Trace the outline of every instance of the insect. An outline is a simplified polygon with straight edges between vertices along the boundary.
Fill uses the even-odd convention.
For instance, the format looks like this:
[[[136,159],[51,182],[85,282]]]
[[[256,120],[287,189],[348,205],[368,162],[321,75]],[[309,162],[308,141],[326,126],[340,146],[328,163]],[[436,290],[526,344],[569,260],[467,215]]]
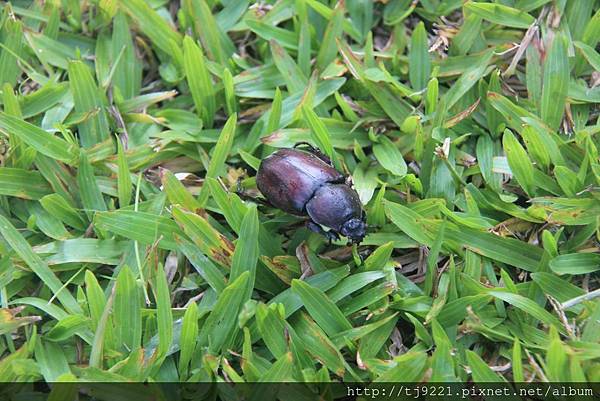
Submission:
[[[360,243],[366,234],[366,216],[357,192],[351,187],[349,180],[332,166],[331,161],[318,150],[309,145],[309,151],[296,149],[301,143],[292,148],[281,149],[266,157],[260,164],[256,178],[258,189],[272,205],[288,213],[300,216],[309,216],[308,228],[325,236],[330,241],[337,239],[342,235],[349,238],[353,243]],[[325,231],[321,226],[329,227],[330,231]]]

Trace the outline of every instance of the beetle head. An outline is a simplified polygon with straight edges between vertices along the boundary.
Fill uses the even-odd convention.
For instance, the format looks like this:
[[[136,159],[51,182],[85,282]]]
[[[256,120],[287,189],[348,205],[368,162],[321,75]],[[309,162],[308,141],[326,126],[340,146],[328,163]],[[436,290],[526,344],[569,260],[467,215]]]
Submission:
[[[367,227],[365,222],[358,218],[351,218],[344,223],[341,228],[340,231],[341,234],[351,239],[353,243],[360,243],[366,234],[366,229]]]

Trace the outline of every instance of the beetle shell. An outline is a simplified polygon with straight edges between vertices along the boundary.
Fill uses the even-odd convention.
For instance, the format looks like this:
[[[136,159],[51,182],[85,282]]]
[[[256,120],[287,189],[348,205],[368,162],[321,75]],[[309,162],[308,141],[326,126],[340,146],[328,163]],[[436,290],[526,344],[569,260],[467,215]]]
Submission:
[[[260,191],[275,207],[292,214],[303,215],[307,213],[306,206],[318,189],[327,183],[344,183],[344,176],[317,156],[311,153],[294,149],[281,149],[268,156],[262,161],[256,176],[257,186]]]
[[[335,184],[333,185],[324,185],[317,190],[306,206],[307,212],[313,221],[333,229],[337,232],[341,232],[342,224],[353,218],[362,219],[362,205],[358,195],[350,186],[343,184]]]

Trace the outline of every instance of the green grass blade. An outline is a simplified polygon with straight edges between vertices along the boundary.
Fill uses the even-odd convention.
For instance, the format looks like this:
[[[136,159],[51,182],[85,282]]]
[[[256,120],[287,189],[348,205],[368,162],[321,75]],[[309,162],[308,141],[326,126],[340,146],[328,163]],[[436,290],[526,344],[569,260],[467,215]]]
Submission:
[[[119,6],[125,10],[139,27],[142,32],[150,38],[152,44],[168,55],[170,52],[170,41],[180,44],[182,39],[180,34],[173,29],[155,10],[153,10],[147,2],[143,0],[118,0]]]
[[[409,74],[411,85],[415,91],[420,91],[426,87],[430,77],[431,69],[431,64],[428,51],[427,33],[423,24],[421,21],[414,30],[411,39],[411,49],[409,55]]]
[[[213,120],[216,109],[214,86],[211,80],[209,71],[206,67],[206,62],[202,50],[191,38],[186,36],[183,41],[184,67],[187,80],[197,112],[202,119],[204,126],[210,128],[213,124]]]
[[[535,18],[529,14],[518,9],[495,3],[487,3],[468,1],[464,7],[466,9],[487,20],[496,24],[516,28],[526,29],[535,22]]]
[[[352,325],[344,316],[336,305],[320,290],[300,280],[292,280],[292,290],[300,296],[304,305],[310,314],[329,336],[333,336],[342,331],[351,329]]]
[[[543,71],[543,81],[540,111],[540,118],[553,129],[557,129],[561,122],[564,112],[568,88],[570,67],[569,66],[567,49],[565,37],[561,34],[557,34],[554,38],[544,62]]]
[[[73,96],[76,112],[84,114],[89,114],[85,121],[79,124],[79,138],[83,147],[91,147],[101,142],[109,137],[109,126],[102,95],[97,86],[88,67],[82,61],[71,61],[68,69],[71,85],[71,91]]]
[[[48,287],[58,299],[69,313],[77,314],[81,313],[81,308],[72,295],[70,291],[63,288],[63,284],[54,273],[41,259],[38,255],[34,253],[30,245],[5,216],[0,215],[0,233],[4,239],[12,249]]]
[[[40,153],[49,157],[63,162],[70,165],[75,165],[78,157],[78,153],[76,145],[72,144],[49,133],[36,126],[26,122],[16,117],[0,112],[0,130],[10,137],[14,135]]]

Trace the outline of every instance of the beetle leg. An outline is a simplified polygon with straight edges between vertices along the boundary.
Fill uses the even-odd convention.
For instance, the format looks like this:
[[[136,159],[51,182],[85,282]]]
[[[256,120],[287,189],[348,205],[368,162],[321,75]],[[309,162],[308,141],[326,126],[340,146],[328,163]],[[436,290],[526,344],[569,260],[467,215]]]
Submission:
[[[240,176],[237,180],[235,193],[243,200],[247,201],[251,201],[260,204],[264,206],[274,207],[270,202],[265,199],[259,198],[250,194],[244,189],[242,185],[242,180]]]
[[[242,178],[243,177],[239,176],[236,181],[236,194],[241,195],[239,194],[244,194],[245,192],[242,185]]]
[[[293,147],[294,149],[300,146],[308,146],[311,152],[315,152],[318,150],[309,142],[305,141],[301,141],[296,143],[295,143]]]
[[[310,230],[314,232],[322,235],[327,238],[330,244],[334,240],[339,240],[340,238],[339,234],[336,232],[332,230],[326,231],[318,224],[312,221],[307,222],[307,226]]]
[[[294,146],[294,148],[296,148],[303,145],[308,147],[310,152],[325,162],[329,165],[333,167],[333,165],[330,158],[326,155],[319,149],[315,147],[310,143],[306,141],[300,141],[302,142],[297,142]]]

